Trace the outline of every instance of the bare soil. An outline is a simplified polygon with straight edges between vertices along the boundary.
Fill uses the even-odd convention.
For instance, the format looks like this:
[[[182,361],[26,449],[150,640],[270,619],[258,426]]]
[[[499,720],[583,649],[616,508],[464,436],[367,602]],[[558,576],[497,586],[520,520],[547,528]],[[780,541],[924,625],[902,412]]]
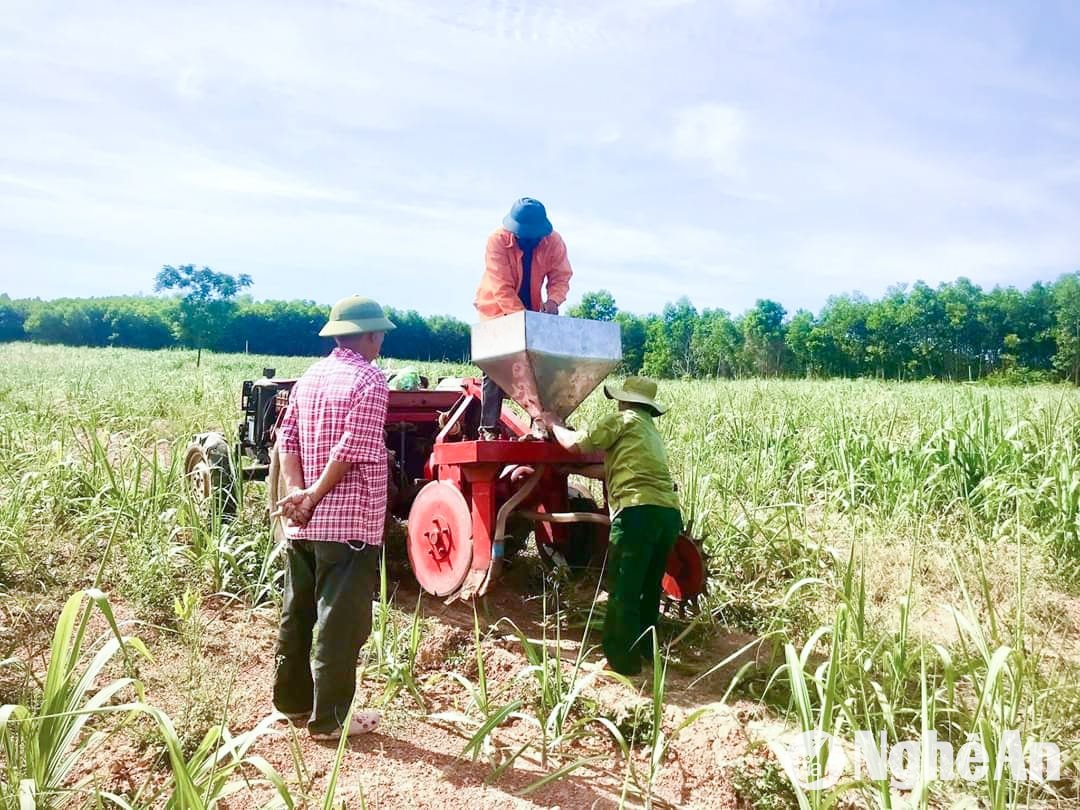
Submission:
[[[493,762],[463,756],[467,733],[463,728],[438,716],[469,709],[464,688],[446,676],[450,669],[476,680],[473,604],[450,604],[425,596],[420,599],[425,622],[415,669],[426,705],[426,712],[406,690],[383,706],[383,682],[359,665],[356,707],[380,707],[384,720],[378,732],[348,741],[337,784],[338,806],[377,808],[610,808],[641,805],[626,776],[627,764],[618,747],[597,723],[594,734],[553,755],[545,768],[531,749],[496,779],[492,779]],[[147,702],[167,712],[191,748],[227,709],[228,727],[234,735],[253,728],[272,711],[270,697],[277,614],[272,608],[251,609],[211,599],[200,605],[201,635],[198,658],[177,632],[138,624],[124,602],[112,603],[125,632],[143,638],[155,658],[138,666]],[[740,661],[693,685],[694,677],[744,645],[750,637],[717,629],[704,644],[684,645],[684,656],[668,672],[663,728],[669,737],[692,712],[705,710],[697,720],[675,735],[651,783],[655,807],[731,808],[740,806],[727,774],[748,748],[743,721],[762,710],[753,704],[724,705],[719,701]],[[478,604],[485,672],[492,695],[528,697],[531,679],[520,642],[499,619],[508,618],[533,640],[543,635],[541,600],[521,591],[529,583],[510,581]],[[167,777],[167,764],[148,720],[120,727],[83,765],[100,788],[128,797],[148,780],[158,784]],[[294,794],[318,803],[326,791],[338,744],[315,741],[282,721],[250,751],[266,759],[285,779]],[[617,717],[648,701],[652,673],[648,668],[628,686],[592,671],[602,659],[595,650],[587,656],[589,686],[584,693],[606,716]],[[59,604],[7,618],[11,631],[23,634],[26,648],[46,649]],[[496,730],[493,740],[503,756],[540,737],[537,728],[521,720],[511,720]],[[273,796],[269,787],[259,785],[231,796],[225,808],[260,808]],[[526,790],[546,774],[584,756],[596,761],[536,790]],[[568,673],[581,646],[581,630],[564,631],[559,650]],[[419,598],[415,584],[404,578],[393,599],[408,615]],[[634,762],[645,784],[649,770],[647,747],[634,751]],[[106,623],[96,614],[90,632],[106,632]],[[44,654],[32,659],[39,675],[44,672]],[[122,674],[118,665],[109,677]]]

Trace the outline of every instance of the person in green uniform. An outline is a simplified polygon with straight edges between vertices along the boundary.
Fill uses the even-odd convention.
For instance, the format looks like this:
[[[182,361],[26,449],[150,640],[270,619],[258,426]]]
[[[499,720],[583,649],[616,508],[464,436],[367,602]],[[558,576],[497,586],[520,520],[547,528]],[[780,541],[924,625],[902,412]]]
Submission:
[[[640,673],[642,659],[652,660],[652,629],[658,621],[662,579],[668,556],[683,526],[678,498],[668,467],[667,452],[654,420],[667,410],[656,402],[657,383],[645,377],[630,377],[623,384],[605,383],[605,396],[619,402],[619,411],[604,417],[587,431],[577,432],[558,424],[549,425],[556,441],[567,450],[582,452],[606,451],[603,473],[606,480],[611,524],[608,569],[611,578],[602,645],[610,667],[625,676]]]

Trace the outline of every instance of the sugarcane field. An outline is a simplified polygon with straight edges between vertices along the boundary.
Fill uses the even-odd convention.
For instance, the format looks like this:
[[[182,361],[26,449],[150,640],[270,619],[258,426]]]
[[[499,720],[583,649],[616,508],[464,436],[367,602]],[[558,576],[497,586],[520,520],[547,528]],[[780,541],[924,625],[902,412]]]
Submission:
[[[540,810],[1051,810],[1080,807],[1080,52],[1080,11],[1075,3],[752,0],[334,0],[48,4],[11,0],[0,14],[0,693],[0,810]]]
[[[390,515],[370,637],[357,665],[357,702],[383,712],[381,731],[339,748],[272,720],[269,697],[282,566],[280,543],[268,519],[267,482],[235,479],[230,507],[189,484],[184,466],[190,439],[212,427],[233,438],[243,376],[271,365],[282,378],[300,374],[310,359],[207,355],[196,372],[193,353],[11,345],[4,346],[3,456],[4,703],[59,717],[37,720],[32,737],[15,736],[21,710],[4,709],[5,772],[32,778],[16,758],[54,752],[56,784],[39,786],[78,804],[96,793],[136,806],[184,805],[183,790],[238,790],[215,801],[234,807],[317,802],[330,791],[348,806],[447,806],[505,807],[656,806],[721,807],[768,799],[775,807],[797,801],[769,744],[801,730],[856,728],[916,733],[930,714],[941,729],[993,739],[1008,731],[1063,741],[1063,769],[1075,753],[1080,600],[1057,582],[1076,527],[1075,394],[1056,387],[976,388],[870,381],[667,382],[673,420],[662,424],[690,535],[700,546],[707,581],[688,605],[666,595],[660,626],[663,664],[630,679],[596,667],[606,601],[597,570],[563,571],[543,559],[529,530],[487,597],[450,603],[417,585],[406,526]],[[1063,780],[1031,790],[1047,806],[1063,806],[1077,785],[1062,769]],[[470,373],[469,367],[422,365],[427,380]],[[911,795],[884,784],[854,788],[899,802]],[[938,790],[985,797],[986,785],[958,783]],[[599,490],[573,474],[579,505]],[[596,394],[581,407],[583,419],[605,408]]]

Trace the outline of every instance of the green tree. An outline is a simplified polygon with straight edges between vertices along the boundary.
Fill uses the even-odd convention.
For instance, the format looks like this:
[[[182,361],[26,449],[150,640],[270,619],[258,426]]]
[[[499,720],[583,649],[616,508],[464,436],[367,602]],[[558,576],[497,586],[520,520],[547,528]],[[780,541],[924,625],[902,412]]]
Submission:
[[[901,319],[910,343],[910,353],[906,363],[909,373],[919,377],[945,376],[946,371],[944,350],[948,343],[948,337],[944,327],[946,315],[936,292],[922,281],[914,283],[905,301]]]
[[[811,376],[816,373],[820,362],[820,332],[816,330],[815,319],[812,312],[804,309],[799,309],[787,325],[785,340],[795,365],[795,371],[801,376]]]
[[[69,334],[65,324],[64,314],[59,308],[43,302],[37,302],[31,309],[24,323],[24,330],[27,337],[31,340],[38,343],[68,343]]]
[[[105,345],[101,339],[95,339],[95,332],[105,328],[100,319],[100,310],[94,313],[97,317],[91,317],[94,307],[93,299],[81,301],[77,299],[59,299],[54,301],[34,303],[24,323],[25,334],[36,342],[84,346]]]
[[[24,323],[26,319],[26,314],[25,310],[12,301],[8,295],[5,293],[0,295],[0,342],[12,341],[25,339],[26,335],[24,328]]]
[[[448,316],[433,316],[428,321],[431,334],[432,347],[430,353],[431,359],[459,362],[467,362],[470,353],[471,333],[469,326],[464,322]]]
[[[568,313],[571,317],[602,321],[613,321],[618,312],[614,297],[606,289],[593,292],[585,292],[579,304],[571,308]]]
[[[830,373],[850,377],[859,376],[867,370],[867,352],[871,341],[867,323],[870,306],[866,298],[859,294],[833,296],[828,299],[818,319],[830,367]]]
[[[868,335],[866,349],[867,370],[872,370],[878,377],[902,379],[907,368],[907,362],[911,357],[911,339],[904,322],[907,293],[905,285],[897,285],[889,289],[881,300],[868,304],[865,320]]]
[[[224,351],[248,351],[267,354],[292,355],[317,355],[325,353],[332,344],[331,340],[317,336],[327,319],[330,308],[308,300],[252,302],[240,299],[233,317],[219,342],[213,348]]]
[[[673,376],[674,364],[669,343],[665,331],[664,320],[656,316],[650,316],[645,322],[645,339],[642,369],[645,375],[658,378],[668,378]]]
[[[1026,368],[1036,370],[1049,370],[1053,368],[1053,359],[1058,347],[1055,339],[1056,329],[1055,311],[1056,307],[1053,285],[1036,282],[1024,293],[1019,311],[1016,332],[1020,338],[1018,349],[1020,364]]]
[[[692,348],[693,335],[698,318],[698,313],[687,297],[683,296],[674,304],[667,304],[664,308],[662,318],[664,339],[667,344],[667,354],[671,367],[671,374],[692,376],[695,372]]]
[[[236,297],[240,291],[252,285],[252,278],[246,274],[235,276],[216,272],[205,266],[198,270],[191,264],[177,267],[165,265],[155,277],[155,292],[174,290],[182,294],[177,325],[177,336],[186,345],[197,349],[197,367],[201,362],[201,352],[203,348],[215,345],[223,336],[236,310]]]
[[[783,322],[786,312],[781,304],[767,299],[759,299],[754,307],[745,314],[740,322],[745,340],[744,346],[750,360],[760,375],[765,376],[779,374],[783,367],[784,341],[784,327]]]
[[[698,373],[708,376],[731,377],[738,373],[738,361],[742,343],[742,335],[727,311],[720,309],[703,311],[695,321],[691,345],[694,366]]]
[[[1053,291],[1056,325],[1055,334],[1057,346],[1057,351],[1053,359],[1054,366],[1075,385],[1080,385],[1080,271],[1060,277],[1054,286]]]
[[[386,333],[382,351],[385,356],[406,359],[430,359],[432,354],[432,337],[430,328],[424,318],[416,310],[399,311],[386,307],[386,314],[397,328]]]
[[[104,327],[101,332],[105,345],[145,349],[159,349],[173,345],[175,341],[172,325],[175,319],[175,307],[172,303],[150,298],[138,297],[105,299],[99,316]]]
[[[619,312],[615,317],[615,321],[620,327],[623,359],[619,370],[626,374],[638,374],[642,369],[644,364],[647,336],[646,320],[627,312]]]
[[[977,372],[980,376],[986,360],[987,329],[981,317],[980,302],[983,296],[982,289],[962,276],[952,283],[939,285],[937,294],[945,314],[945,333],[947,337],[947,363],[951,379],[973,379]]]

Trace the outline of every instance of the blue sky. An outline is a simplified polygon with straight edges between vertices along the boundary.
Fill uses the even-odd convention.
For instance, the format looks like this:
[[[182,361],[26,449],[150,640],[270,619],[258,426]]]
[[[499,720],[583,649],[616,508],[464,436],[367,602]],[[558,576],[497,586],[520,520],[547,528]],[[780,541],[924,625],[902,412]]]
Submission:
[[[938,282],[965,275],[986,287],[1051,279],[1080,267],[1080,8],[1075,1],[976,3],[758,0],[533,0],[274,2],[64,4],[5,0],[0,28],[0,291],[19,297],[149,292],[159,266],[189,262],[253,276],[257,298],[308,298],[327,303],[354,291],[373,295],[385,304],[469,318],[486,237],[518,195],[539,197],[566,239],[575,271],[571,300],[589,289],[608,288],[624,309],[645,313],[686,294],[699,306],[742,312],[761,296],[817,311],[830,293],[858,290],[875,297],[895,282]]]

